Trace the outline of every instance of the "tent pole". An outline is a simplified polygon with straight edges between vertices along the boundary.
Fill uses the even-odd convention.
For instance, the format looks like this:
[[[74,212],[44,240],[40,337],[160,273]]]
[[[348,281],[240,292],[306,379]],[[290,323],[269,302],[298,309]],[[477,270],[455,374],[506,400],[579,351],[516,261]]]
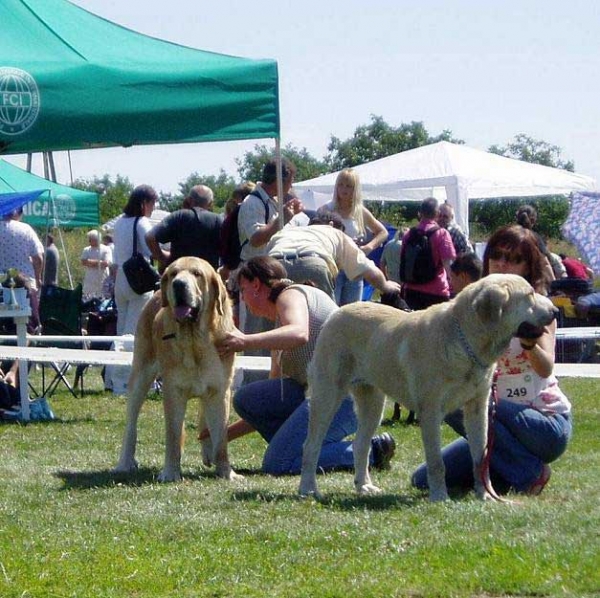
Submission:
[[[53,154],[54,153],[50,151],[49,153],[48,151],[48,157],[50,172],[52,182],[56,183],[57,182],[55,166]]]
[[[67,273],[70,289],[73,289],[73,281],[69,263],[67,256],[64,240],[61,227],[57,217],[55,204],[54,197],[51,195],[50,204],[52,210],[53,222],[54,227],[58,232],[63,259],[66,267]]]
[[[276,172],[277,172],[277,185],[278,207],[278,212],[280,229],[283,229],[285,223],[284,220],[284,212],[283,207],[284,201],[283,192],[282,169],[282,161],[280,139],[276,137],[275,142]]]
[[[43,163],[44,177],[45,178],[49,180],[50,179],[49,175],[49,171],[48,158],[47,152],[43,152],[42,155],[43,159]]]
[[[27,159],[26,168],[27,172],[31,173],[32,165],[32,153],[28,153],[27,155]]]

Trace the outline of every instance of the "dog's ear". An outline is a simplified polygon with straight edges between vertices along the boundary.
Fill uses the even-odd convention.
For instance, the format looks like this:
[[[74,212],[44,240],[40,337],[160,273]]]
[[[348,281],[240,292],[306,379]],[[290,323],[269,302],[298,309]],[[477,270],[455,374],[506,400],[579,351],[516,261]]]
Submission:
[[[220,316],[224,316],[226,312],[226,302],[229,300],[226,288],[219,275],[216,272],[212,277],[211,281],[211,285],[213,289],[213,294],[215,302],[215,310]]]
[[[162,307],[168,307],[169,303],[167,291],[168,283],[168,277],[166,271],[164,271],[160,281],[161,303]]]
[[[506,287],[497,284],[483,287],[474,299],[472,305],[475,312],[483,323],[489,324],[496,323],[500,320],[505,306],[510,299],[510,295]]]

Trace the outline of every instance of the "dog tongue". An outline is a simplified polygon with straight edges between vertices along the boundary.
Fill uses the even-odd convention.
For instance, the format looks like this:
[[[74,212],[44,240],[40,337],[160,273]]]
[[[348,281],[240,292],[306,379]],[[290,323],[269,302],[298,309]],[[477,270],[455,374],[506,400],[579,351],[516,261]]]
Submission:
[[[176,306],[174,309],[174,314],[177,320],[183,320],[190,316],[192,309],[188,306],[183,305],[181,306]]]

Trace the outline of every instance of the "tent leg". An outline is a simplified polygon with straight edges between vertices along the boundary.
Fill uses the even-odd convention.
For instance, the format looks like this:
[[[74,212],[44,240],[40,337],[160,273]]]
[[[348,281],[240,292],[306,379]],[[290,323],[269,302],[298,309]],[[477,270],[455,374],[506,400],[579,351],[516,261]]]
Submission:
[[[280,139],[276,137],[275,144],[276,170],[277,174],[277,185],[278,207],[280,229],[283,229],[285,223],[284,218],[283,203],[284,205],[282,173],[282,160]]]

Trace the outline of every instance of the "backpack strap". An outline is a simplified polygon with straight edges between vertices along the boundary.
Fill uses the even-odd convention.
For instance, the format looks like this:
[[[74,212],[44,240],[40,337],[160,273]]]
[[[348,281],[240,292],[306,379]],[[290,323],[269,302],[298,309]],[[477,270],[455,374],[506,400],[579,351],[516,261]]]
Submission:
[[[257,190],[253,190],[248,194],[260,199],[264,206],[265,210],[265,224],[268,224],[270,215],[269,202],[264,200],[261,194]],[[242,248],[249,243],[249,239],[246,239],[242,244],[241,242],[240,248]],[[240,204],[236,207],[239,209]]]
[[[259,191],[255,190],[254,190],[248,195],[251,195],[260,199],[263,204],[265,208],[265,224],[268,224],[269,218],[270,217],[269,200],[265,201]]]

